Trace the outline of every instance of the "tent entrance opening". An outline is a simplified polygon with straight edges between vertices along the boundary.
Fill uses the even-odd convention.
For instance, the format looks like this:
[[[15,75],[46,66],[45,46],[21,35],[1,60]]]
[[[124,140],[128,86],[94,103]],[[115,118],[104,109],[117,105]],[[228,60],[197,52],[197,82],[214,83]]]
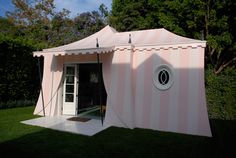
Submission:
[[[79,64],[77,65],[78,79],[78,113],[79,113],[95,108],[100,105],[99,85],[100,84],[102,85],[101,86],[101,104],[104,105],[106,104],[106,100],[107,96],[105,89],[104,84],[102,77],[101,78],[101,83],[100,82],[99,84],[99,78],[98,65],[99,67],[100,65],[100,70],[102,70],[102,64],[100,63],[99,65],[96,63],[89,63],[84,64]]]
[[[97,109],[102,105],[106,105],[107,94],[106,93],[102,76],[102,64],[92,63],[82,63],[80,64],[74,64],[66,65],[64,71],[65,71],[65,75],[63,95],[63,109],[62,114],[69,115],[74,115],[89,111],[93,109]],[[100,75],[99,74],[99,69],[101,70]],[[99,76],[101,76],[101,78],[99,81]],[[100,104],[100,100],[101,98],[101,105]],[[101,97],[100,98],[100,93],[101,93]]]

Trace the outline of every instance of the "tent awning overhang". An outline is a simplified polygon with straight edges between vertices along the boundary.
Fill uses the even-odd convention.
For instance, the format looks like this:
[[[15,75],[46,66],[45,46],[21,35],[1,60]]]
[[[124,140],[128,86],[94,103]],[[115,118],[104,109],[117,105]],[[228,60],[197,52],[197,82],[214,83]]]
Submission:
[[[98,48],[81,49],[75,49],[60,51],[45,51],[47,50],[33,52],[33,56],[36,57],[44,56],[48,54],[50,54],[56,56],[74,55],[93,54],[110,53],[114,51],[114,47],[100,47]]]
[[[141,51],[146,50],[150,51],[154,50],[158,50],[165,49],[163,50],[172,49],[179,49],[177,48],[185,49],[189,47],[191,48],[195,48],[200,47],[205,48],[206,46],[206,41],[199,41],[201,42],[191,43],[184,43],[170,44],[152,45],[139,45],[135,46],[131,44],[127,45],[123,45],[107,47],[90,48],[84,49],[73,49],[61,51],[48,51],[46,50],[33,52],[34,57],[38,57],[48,55],[46,54],[51,54],[55,56],[75,55],[93,54],[110,53],[114,52],[116,50],[125,50],[125,49],[129,50],[133,50],[133,51],[137,50]]]

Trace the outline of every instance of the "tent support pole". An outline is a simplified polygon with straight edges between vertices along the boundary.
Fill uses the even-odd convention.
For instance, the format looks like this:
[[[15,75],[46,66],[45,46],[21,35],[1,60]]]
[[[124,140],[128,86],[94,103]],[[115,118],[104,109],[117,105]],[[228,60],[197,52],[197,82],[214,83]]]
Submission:
[[[98,71],[98,76],[99,90],[99,99],[100,109],[100,113],[102,125],[103,125],[103,115],[102,104],[102,100],[101,102],[102,98],[102,91],[101,87],[102,89],[101,84],[101,77],[102,77],[101,73],[100,60],[99,55],[97,52],[97,57]]]
[[[45,112],[44,99],[43,94],[42,81],[41,70],[40,63],[40,59],[39,58],[41,57],[36,58],[38,59],[38,68],[39,76],[40,88],[42,99],[43,113],[44,117],[45,116]]]

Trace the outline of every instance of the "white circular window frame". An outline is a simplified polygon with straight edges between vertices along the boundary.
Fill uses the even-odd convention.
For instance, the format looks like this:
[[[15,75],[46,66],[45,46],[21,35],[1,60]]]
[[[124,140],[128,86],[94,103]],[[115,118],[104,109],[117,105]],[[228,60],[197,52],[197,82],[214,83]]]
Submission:
[[[162,64],[162,65],[155,66],[157,67],[154,69],[153,76],[153,81],[156,88],[163,91],[166,90],[167,90],[173,85],[174,79],[173,69],[171,65]],[[158,76],[159,74],[162,70],[164,70],[168,72],[169,76],[169,80],[167,84],[163,85],[159,82]]]

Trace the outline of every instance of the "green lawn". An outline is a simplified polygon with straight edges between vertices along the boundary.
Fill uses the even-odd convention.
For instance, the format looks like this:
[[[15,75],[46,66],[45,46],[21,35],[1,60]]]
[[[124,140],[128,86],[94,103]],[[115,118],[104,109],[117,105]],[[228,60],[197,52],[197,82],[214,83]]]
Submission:
[[[149,130],[137,129],[132,130],[128,129],[111,127],[106,130],[91,137],[56,131],[48,129],[21,124],[20,121],[30,119],[36,117],[32,115],[33,107],[24,107],[4,110],[0,110],[0,156],[10,157],[15,155],[18,157],[38,157],[42,158],[51,157],[89,157],[87,158],[110,157],[124,158],[131,157],[156,157],[186,157],[190,158],[194,157],[228,157],[232,154],[235,154],[230,157],[235,157],[236,131],[236,121],[211,120],[211,124],[213,133],[213,138],[202,137],[179,134]]]

